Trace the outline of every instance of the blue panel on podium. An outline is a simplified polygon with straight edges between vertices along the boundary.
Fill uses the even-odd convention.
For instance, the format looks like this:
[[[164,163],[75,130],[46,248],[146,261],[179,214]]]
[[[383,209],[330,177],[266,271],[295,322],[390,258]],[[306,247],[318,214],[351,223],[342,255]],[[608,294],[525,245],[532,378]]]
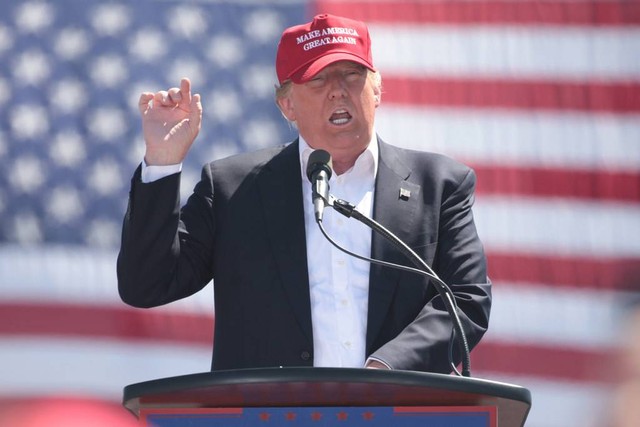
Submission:
[[[328,427],[332,426],[379,427],[415,427],[496,427],[496,406],[478,406],[468,407],[461,406],[457,407],[274,407],[252,408],[200,408],[182,409],[170,408],[142,410],[140,419],[143,424],[158,427],[213,427],[217,426],[238,427],[281,425],[296,427]]]

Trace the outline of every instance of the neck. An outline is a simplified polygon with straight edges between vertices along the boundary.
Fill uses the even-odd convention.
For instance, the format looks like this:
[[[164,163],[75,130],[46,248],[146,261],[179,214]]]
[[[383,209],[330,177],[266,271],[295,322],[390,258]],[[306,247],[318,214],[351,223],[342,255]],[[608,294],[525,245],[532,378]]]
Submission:
[[[303,138],[311,149],[323,149],[329,152],[331,156],[333,170],[336,175],[341,175],[353,167],[358,158],[367,148],[371,140],[371,136],[366,140],[366,144],[361,144],[362,139],[338,141],[331,141],[331,143],[327,143],[323,141],[319,142],[312,139],[313,138]]]
[[[353,167],[357,158],[359,154],[351,159],[342,159],[332,158],[332,167],[334,171],[337,175],[341,175]]]
[[[329,152],[331,156],[332,166],[333,171],[338,175],[343,174],[354,166],[357,159],[367,148],[367,146],[361,147],[353,147],[355,146],[343,147],[330,146],[324,145],[314,146],[307,141],[307,142],[312,149],[323,149]]]

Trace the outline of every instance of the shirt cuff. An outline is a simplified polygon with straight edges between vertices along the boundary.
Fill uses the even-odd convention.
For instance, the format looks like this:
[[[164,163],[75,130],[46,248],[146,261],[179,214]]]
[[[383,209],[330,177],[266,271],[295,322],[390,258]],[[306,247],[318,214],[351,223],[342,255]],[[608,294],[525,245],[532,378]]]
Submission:
[[[365,368],[369,365],[370,361],[375,361],[380,363],[384,365],[387,369],[392,370],[392,369],[389,364],[382,360],[378,358],[374,357],[368,357],[365,363]]]
[[[141,179],[142,183],[150,183],[170,175],[181,172],[182,168],[182,163],[175,164],[169,165],[147,165],[143,158],[142,162]]]

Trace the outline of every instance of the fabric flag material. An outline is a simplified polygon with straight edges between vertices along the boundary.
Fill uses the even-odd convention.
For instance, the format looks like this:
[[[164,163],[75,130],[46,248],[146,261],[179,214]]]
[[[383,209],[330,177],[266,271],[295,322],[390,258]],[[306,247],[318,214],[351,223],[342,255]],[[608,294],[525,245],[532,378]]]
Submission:
[[[181,182],[185,197],[191,192],[205,161],[292,140],[294,135],[274,105],[275,53],[282,30],[305,19],[305,2],[207,1],[180,2],[156,0],[123,1],[47,0],[7,0],[0,15],[0,399],[63,394],[84,395],[120,401],[124,385],[164,377],[210,370],[214,315],[211,286],[189,299],[154,310],[138,310],[125,306],[118,297],[115,264],[131,174],[142,159],[144,151],[137,101],[140,93],[175,87],[183,76],[191,77],[194,89],[202,95],[205,113],[202,133],[187,157]]]
[[[124,306],[116,295],[115,258],[130,176],[142,157],[143,147],[136,104],[140,92],[176,86],[181,76],[190,76],[205,105],[203,130],[187,160],[182,181],[183,196],[189,195],[204,161],[291,140],[295,136],[273,104],[275,46],[284,27],[309,20],[314,13],[329,12],[367,21],[372,35],[374,63],[384,77],[382,101],[375,129],[388,142],[412,148],[444,153],[474,167],[479,179],[474,215],[487,252],[495,300],[488,334],[472,354],[472,375],[521,385],[533,391],[533,407],[526,426],[604,426],[616,377],[616,354],[621,348],[625,305],[637,297],[640,286],[640,2],[621,0],[534,0],[276,1],[153,1],[7,0],[0,18],[0,379],[0,399],[72,392],[118,401],[123,387],[134,382],[209,370],[214,319],[211,286],[187,300],[143,311]]]
[[[488,334],[472,355],[474,375],[523,385],[532,391],[533,405],[527,426],[605,425],[624,317],[621,305],[640,289],[640,19],[640,3],[623,1],[321,1],[318,9],[366,20],[371,26],[374,59],[383,76],[383,94],[376,129],[389,140],[408,147],[445,153],[472,166],[479,176],[475,213],[479,231],[488,254],[489,273],[494,283],[494,305]]]

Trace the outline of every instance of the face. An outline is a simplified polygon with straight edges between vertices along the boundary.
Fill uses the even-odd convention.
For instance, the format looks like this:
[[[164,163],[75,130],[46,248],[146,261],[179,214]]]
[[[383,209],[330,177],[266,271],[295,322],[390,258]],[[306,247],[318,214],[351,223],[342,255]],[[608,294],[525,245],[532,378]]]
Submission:
[[[301,135],[313,149],[326,149],[335,160],[355,155],[354,159],[366,148],[372,137],[375,110],[380,102],[380,89],[368,75],[368,70],[359,64],[349,61],[340,61],[327,66],[306,83],[293,85],[287,96],[278,100],[281,110],[288,120],[295,121]]]

